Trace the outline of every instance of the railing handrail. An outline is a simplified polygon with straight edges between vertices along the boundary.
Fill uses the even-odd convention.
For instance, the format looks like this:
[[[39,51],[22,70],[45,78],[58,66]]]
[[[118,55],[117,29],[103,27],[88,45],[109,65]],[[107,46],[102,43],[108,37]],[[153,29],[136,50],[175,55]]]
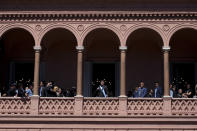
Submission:
[[[107,98],[103,97],[85,97],[82,99],[86,99],[90,100],[88,99],[92,100],[90,99],[95,100],[118,100],[120,98],[116,97],[105,97]]]
[[[163,100],[163,98],[132,98],[128,97],[128,100]]]
[[[38,97],[41,99],[49,99],[56,100],[63,99],[67,99],[74,100],[76,98],[72,97]]]
[[[172,100],[197,100],[197,98],[172,98]]]

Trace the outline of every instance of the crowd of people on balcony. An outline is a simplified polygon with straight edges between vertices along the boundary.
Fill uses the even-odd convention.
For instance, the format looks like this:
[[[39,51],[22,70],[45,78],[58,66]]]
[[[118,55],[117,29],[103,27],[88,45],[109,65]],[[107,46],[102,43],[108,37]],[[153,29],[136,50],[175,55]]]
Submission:
[[[0,92],[0,96],[3,97],[29,97],[33,96],[33,85],[31,81],[30,80],[26,81],[20,80],[17,82],[11,83],[8,90],[4,87],[1,88]],[[39,91],[39,96],[42,97],[74,97],[76,94],[76,87],[72,87],[71,89],[63,89],[58,86],[52,81],[46,82],[42,81],[40,82]]]
[[[154,88],[152,88],[148,90],[145,86],[144,82],[140,82],[139,86],[138,86],[132,91],[133,90],[129,91],[128,92],[128,97],[139,98],[149,97],[150,98],[159,98],[163,97],[163,89],[160,87],[158,82],[155,82],[154,84]],[[170,84],[170,96],[173,98],[197,98],[197,85],[195,86],[195,90],[193,91],[190,84],[187,84],[182,87],[177,88],[177,86],[175,85]]]
[[[71,89],[67,88],[65,90],[61,88],[58,86],[53,82],[52,81],[48,82],[41,81],[40,83],[39,92],[39,96],[42,97],[72,97],[76,96],[76,87],[72,87]]]
[[[72,97],[76,96],[76,87],[69,88],[65,89],[61,88],[58,86],[52,81],[47,82],[43,81],[40,82],[39,91],[39,96],[42,97]],[[33,86],[31,81],[30,80],[25,82],[23,80],[13,83],[11,83],[9,88],[7,91],[5,87],[1,88],[0,92],[0,96],[5,97],[29,97],[33,96]],[[146,87],[144,82],[142,81],[136,88],[128,92],[127,96],[129,97],[138,98],[146,98],[144,97],[153,98],[159,98],[163,97],[163,88],[161,88],[158,82],[154,82],[154,88],[150,89]],[[187,84],[183,87],[178,87],[175,85],[170,84],[170,96],[173,98],[197,98],[197,84],[194,91],[190,84]],[[98,97],[110,97],[110,89],[105,85],[105,81],[101,79],[100,84],[96,89],[95,92],[95,96]]]
[[[174,98],[197,98],[197,84],[195,87],[194,92],[192,89],[190,84],[186,84],[184,88],[177,88],[177,86],[176,85],[172,85],[171,83],[170,88],[170,96]]]
[[[139,86],[135,87],[136,88],[132,91],[133,90],[129,91],[128,92],[128,97],[139,98],[149,97],[152,98],[161,98],[163,95],[163,91],[159,84],[159,82],[155,82],[154,85],[154,89],[152,89],[148,90],[145,86],[145,84],[142,80],[142,82],[140,82]]]

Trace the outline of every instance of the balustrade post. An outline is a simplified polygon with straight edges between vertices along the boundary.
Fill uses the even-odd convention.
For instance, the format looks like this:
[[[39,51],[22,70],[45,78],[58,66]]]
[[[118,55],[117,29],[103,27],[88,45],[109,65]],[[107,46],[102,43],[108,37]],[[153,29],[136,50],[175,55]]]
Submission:
[[[34,116],[38,115],[39,113],[38,114],[39,110],[39,96],[33,96],[29,97],[31,98],[31,113],[30,114]]]
[[[127,97],[119,97],[119,115],[122,116],[127,116],[127,112],[128,114],[127,109],[127,105],[128,107],[127,102],[128,101]]]
[[[82,116],[83,114],[83,97],[81,97],[75,96],[74,99],[75,97],[74,111],[74,115],[77,116]]]
[[[168,116],[172,115],[172,106],[171,101],[172,103],[172,98],[170,97],[163,97],[163,112],[164,116]]]

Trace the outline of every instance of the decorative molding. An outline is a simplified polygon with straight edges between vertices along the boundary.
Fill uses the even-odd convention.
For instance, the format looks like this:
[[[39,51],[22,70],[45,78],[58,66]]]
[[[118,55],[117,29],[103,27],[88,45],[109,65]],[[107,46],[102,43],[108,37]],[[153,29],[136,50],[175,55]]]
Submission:
[[[83,31],[84,30],[84,26],[83,25],[79,25],[77,28],[78,31]]]
[[[41,31],[42,27],[41,25],[36,25],[35,28],[36,31]]]
[[[102,29],[107,29],[115,33],[119,39],[122,44],[123,36],[119,28],[116,27],[114,23],[110,23],[100,22],[99,23],[95,22],[94,23],[88,26],[87,27],[83,32],[81,35],[81,43],[85,42],[84,41],[84,40],[89,33],[94,30],[104,28]]]
[[[127,26],[125,25],[121,25],[120,28],[121,31],[126,31],[127,30]]]
[[[50,31],[57,28],[61,28],[69,31],[74,35],[78,43],[79,43],[79,40],[78,40],[80,37],[77,30],[76,31],[75,27],[67,23],[66,24],[64,23],[52,23],[47,25],[39,32],[38,39],[38,43],[41,43],[42,40],[45,35]]]
[[[144,29],[142,28],[150,29],[158,33],[158,34],[161,38],[164,44],[166,40],[167,39],[165,34],[163,30],[160,28],[162,27],[160,27],[156,24],[149,22],[151,23],[144,23],[136,24],[131,27],[126,31],[125,36],[125,40],[127,41],[130,35],[135,31],[139,29]]]
[[[169,31],[170,30],[170,26],[169,25],[165,25],[162,27],[164,31]]]
[[[139,12],[123,11],[110,11],[106,13],[107,12],[97,11],[88,12],[82,11],[56,11],[52,12],[47,11],[43,12],[36,11],[30,12],[26,12],[20,11],[22,12],[0,12],[0,21],[14,21],[12,20],[19,21],[44,21],[42,20],[49,21],[79,21],[77,20],[86,21],[90,21],[88,20],[95,21],[122,21],[149,21],[151,20],[156,21],[183,21],[181,20],[188,21],[196,21],[197,19],[197,12],[167,12],[163,11],[159,12],[147,12],[143,11]]]

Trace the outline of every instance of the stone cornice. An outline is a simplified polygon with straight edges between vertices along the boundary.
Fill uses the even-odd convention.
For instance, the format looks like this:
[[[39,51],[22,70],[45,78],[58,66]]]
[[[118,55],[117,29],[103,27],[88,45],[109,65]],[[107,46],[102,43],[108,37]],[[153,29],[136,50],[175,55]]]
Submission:
[[[8,12],[4,11],[0,12],[0,21],[197,21],[197,12],[150,12],[142,11],[138,12],[128,11],[109,11],[105,12],[101,11],[54,11],[35,11],[31,12],[25,11],[27,12],[22,11],[14,12],[10,12]]]

